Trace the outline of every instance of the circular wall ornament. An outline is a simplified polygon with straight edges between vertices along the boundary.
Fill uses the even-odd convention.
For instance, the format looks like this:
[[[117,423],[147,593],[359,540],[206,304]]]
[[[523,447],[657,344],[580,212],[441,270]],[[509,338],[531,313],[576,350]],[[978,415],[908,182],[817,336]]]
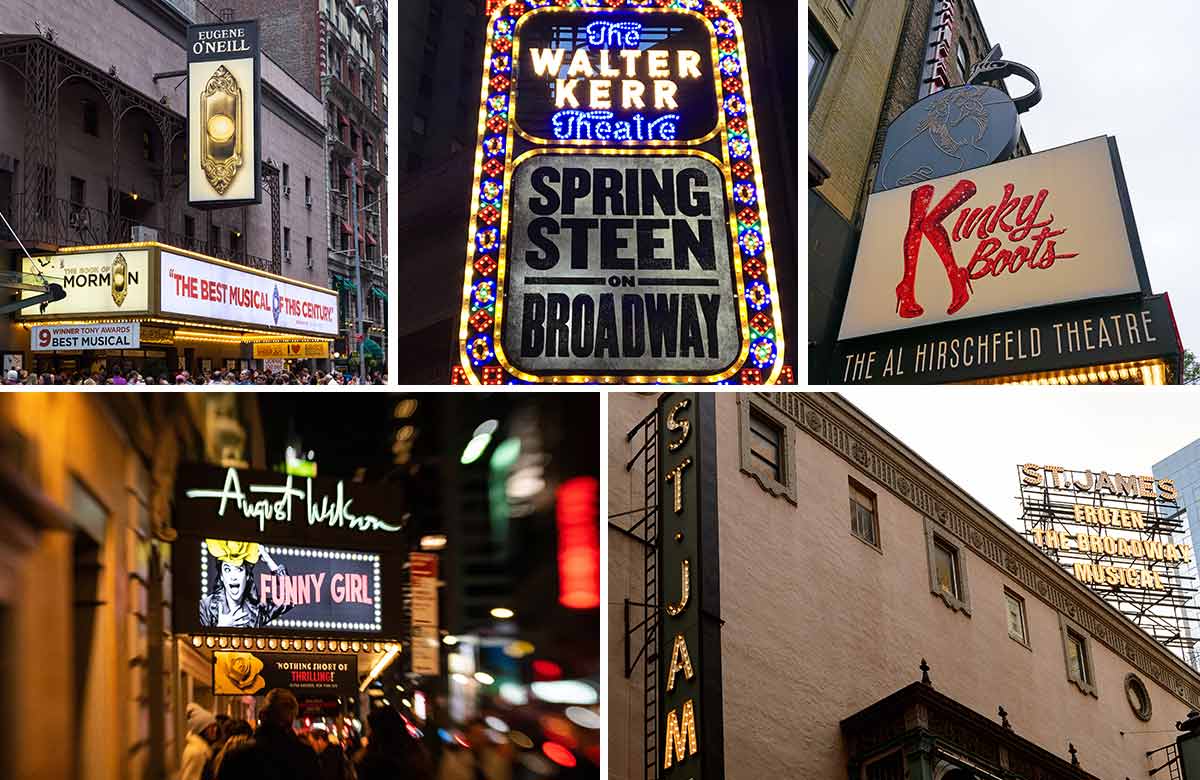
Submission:
[[[1148,722],[1152,716],[1152,704],[1147,688],[1137,675],[1131,673],[1126,675],[1124,685],[1127,700],[1136,717],[1141,721]]]

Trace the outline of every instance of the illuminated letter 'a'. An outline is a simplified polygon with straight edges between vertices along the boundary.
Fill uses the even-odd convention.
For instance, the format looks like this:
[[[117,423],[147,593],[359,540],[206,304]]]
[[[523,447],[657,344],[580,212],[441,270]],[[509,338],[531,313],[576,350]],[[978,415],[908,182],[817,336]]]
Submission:
[[[667,715],[665,751],[663,768],[668,769],[672,766],[674,753],[680,762],[687,757],[695,754],[698,750],[693,701],[689,698],[682,707],[682,724],[680,724],[676,710],[671,710]]]
[[[676,675],[679,671],[683,671],[686,680],[691,680],[694,676],[694,671],[690,661],[685,639],[682,634],[676,634],[673,645],[666,689],[668,691],[673,690]]]

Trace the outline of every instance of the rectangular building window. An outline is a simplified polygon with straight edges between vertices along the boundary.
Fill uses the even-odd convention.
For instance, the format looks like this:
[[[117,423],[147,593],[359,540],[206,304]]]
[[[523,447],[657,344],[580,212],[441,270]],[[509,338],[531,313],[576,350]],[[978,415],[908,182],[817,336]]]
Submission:
[[[210,225],[209,232],[209,242],[210,244],[209,251],[214,254],[218,253],[220,248],[220,234],[219,227],[214,225]]]
[[[958,571],[959,567],[957,550],[943,541],[939,539],[934,542],[934,562],[937,585],[942,592],[956,599],[961,599]]]
[[[305,175],[305,195],[306,199],[311,199],[311,177]]]
[[[190,215],[184,215],[184,235],[186,242],[190,245],[195,239],[195,218]]]
[[[1004,594],[1006,608],[1008,632],[1010,637],[1024,645],[1029,646],[1028,633],[1024,599],[1009,590],[1005,589]]]
[[[86,206],[86,183],[83,179],[75,177],[70,177],[70,196],[72,208],[82,208]]]
[[[771,495],[784,498],[792,504],[796,503],[796,480],[794,476],[795,428],[791,418],[781,409],[772,403],[750,394],[738,395],[738,435],[740,470],[753,479]]]
[[[1068,682],[1074,685],[1082,692],[1097,698],[1098,693],[1090,649],[1090,639],[1084,628],[1061,613],[1059,613],[1060,630],[1063,642],[1064,658]]]
[[[283,227],[283,248],[285,253],[290,252],[291,247],[290,246],[291,232],[290,227]]]
[[[1090,684],[1086,642],[1083,637],[1068,629],[1067,636],[1067,659],[1070,677],[1085,684]]]
[[[153,139],[149,130],[143,130],[142,134],[143,156],[144,161],[153,162],[155,158]]]
[[[241,235],[239,231],[231,230],[229,237],[229,250],[231,254],[235,255],[239,253],[241,249]]]
[[[924,519],[930,589],[931,593],[942,600],[947,607],[955,611],[959,611],[969,618],[972,614],[968,578],[968,562],[965,548],[954,537],[947,535],[942,527],[927,515]]]
[[[877,500],[875,494],[851,478],[849,482],[849,497],[852,533],[865,542],[875,547],[879,547],[879,536],[877,506]]]
[[[290,186],[290,171],[288,163],[282,163],[281,175],[282,185],[285,189]]]
[[[749,418],[751,438],[750,443],[750,455],[774,480],[779,481],[780,475],[780,444],[782,433],[780,427],[765,417],[759,410],[751,408]]]
[[[828,39],[815,24],[809,24],[808,73],[808,83],[810,111],[816,100],[828,71],[834,53],[832,45]]]
[[[311,236],[307,236],[305,241],[306,253],[306,259],[311,262],[313,255],[313,240]]]

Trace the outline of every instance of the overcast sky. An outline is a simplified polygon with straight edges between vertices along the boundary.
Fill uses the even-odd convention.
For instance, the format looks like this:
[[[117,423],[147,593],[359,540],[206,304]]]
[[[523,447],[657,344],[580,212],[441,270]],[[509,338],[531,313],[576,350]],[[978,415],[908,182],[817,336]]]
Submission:
[[[1200,226],[1200,150],[1197,143],[1200,114],[1200,83],[1195,65],[1195,31],[1200,28],[1200,3],[1183,0],[1136,5],[1110,0],[974,0],[991,43],[1003,45],[1004,58],[1027,65],[1040,75],[1044,100],[1020,118],[1033,152],[1105,134],[1117,139],[1153,290],[1169,293],[1184,347],[1195,351],[1200,345],[1200,279],[1193,235]],[[1008,87],[1014,95],[1027,92],[1027,81],[1009,78]]]
[[[1051,464],[1073,469],[1150,475],[1153,464],[1200,438],[1200,409],[1195,388],[1076,387],[1060,388],[1000,386],[923,388],[917,387],[855,388],[842,391],[842,395],[1009,524],[1018,527],[1019,511],[1016,465],[1024,463]]]

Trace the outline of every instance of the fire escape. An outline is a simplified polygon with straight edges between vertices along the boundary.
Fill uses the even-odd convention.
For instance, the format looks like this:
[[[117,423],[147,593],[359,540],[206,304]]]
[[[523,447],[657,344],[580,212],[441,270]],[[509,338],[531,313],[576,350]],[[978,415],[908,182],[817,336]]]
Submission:
[[[655,409],[626,434],[626,441],[638,447],[625,465],[626,472],[640,471],[643,485],[641,506],[609,515],[609,525],[641,544],[644,552],[643,602],[624,600],[624,676],[630,678],[639,661],[644,662],[643,673],[643,726],[644,780],[656,780],[658,776],[658,755],[657,704],[659,647],[658,566],[658,498],[657,494],[658,454],[657,449],[658,413]],[[641,610],[642,618],[632,625],[634,610]],[[634,635],[639,632],[641,640],[635,640]]]

